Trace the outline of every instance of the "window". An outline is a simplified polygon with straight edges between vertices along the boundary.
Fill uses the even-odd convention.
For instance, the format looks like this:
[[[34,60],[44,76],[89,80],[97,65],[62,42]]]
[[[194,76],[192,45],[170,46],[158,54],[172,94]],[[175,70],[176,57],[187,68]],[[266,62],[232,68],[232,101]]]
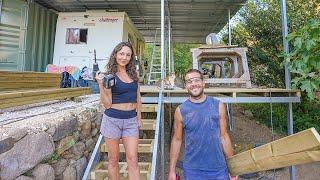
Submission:
[[[66,37],[66,44],[85,44],[87,43],[87,39],[88,29],[71,28],[67,28]]]

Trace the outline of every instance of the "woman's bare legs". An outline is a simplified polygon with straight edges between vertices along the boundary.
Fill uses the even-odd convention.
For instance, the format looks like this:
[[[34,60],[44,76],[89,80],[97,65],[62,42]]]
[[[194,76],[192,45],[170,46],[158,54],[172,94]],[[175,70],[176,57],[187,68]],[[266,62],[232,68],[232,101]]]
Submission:
[[[107,146],[108,150],[108,169],[109,179],[112,180],[118,180],[120,179],[119,172],[119,139],[115,139],[105,138],[105,142]]]
[[[123,137],[123,141],[126,153],[126,159],[128,166],[128,170],[129,180],[139,180],[140,178],[140,170],[138,164],[138,144],[139,140],[138,137]]]

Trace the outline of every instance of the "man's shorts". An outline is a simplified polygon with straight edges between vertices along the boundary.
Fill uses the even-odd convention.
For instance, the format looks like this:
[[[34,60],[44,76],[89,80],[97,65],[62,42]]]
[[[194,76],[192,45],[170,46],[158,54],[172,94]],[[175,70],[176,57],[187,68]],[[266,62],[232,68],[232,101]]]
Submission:
[[[231,179],[229,177],[228,169],[227,168],[223,168],[220,170],[209,171],[203,170],[185,169],[184,170],[184,179],[187,180],[227,180]]]
[[[119,139],[123,137],[139,137],[139,129],[137,119],[137,117],[130,118],[126,119],[121,119],[110,117],[104,114],[103,115],[102,122],[101,124],[100,131],[103,136],[107,138],[115,139]]]

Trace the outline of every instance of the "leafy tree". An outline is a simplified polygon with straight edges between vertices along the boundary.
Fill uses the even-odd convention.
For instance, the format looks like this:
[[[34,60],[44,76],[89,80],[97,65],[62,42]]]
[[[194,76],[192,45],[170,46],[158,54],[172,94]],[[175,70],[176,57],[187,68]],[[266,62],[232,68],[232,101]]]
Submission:
[[[311,20],[308,24],[297,31],[292,33],[288,37],[288,41],[292,42],[293,46],[292,50],[286,57],[286,62],[288,62],[290,71],[294,74],[294,78],[292,80],[294,87],[300,87],[300,89],[307,92],[309,98],[314,99],[315,97],[315,92],[320,90],[320,20]]]
[[[261,86],[278,87],[284,87],[284,68],[282,64],[283,58],[279,56],[283,51],[281,24],[281,17],[280,4],[279,0],[249,0],[246,6],[245,6],[240,10],[238,19],[241,21],[232,29],[233,44],[237,44],[240,46],[248,47],[249,52],[248,53],[250,73],[254,84]],[[305,24],[309,19],[316,18],[320,18],[317,0],[311,0],[307,3],[303,0],[287,0],[287,10],[289,27],[289,31],[291,32],[296,30]],[[223,40],[227,40],[227,35],[225,32]]]
[[[176,76],[183,78],[183,77],[188,69],[192,68],[192,54],[190,50],[192,48],[194,48],[198,46],[198,45],[191,44],[187,44],[177,43],[178,44],[174,44],[174,67]]]

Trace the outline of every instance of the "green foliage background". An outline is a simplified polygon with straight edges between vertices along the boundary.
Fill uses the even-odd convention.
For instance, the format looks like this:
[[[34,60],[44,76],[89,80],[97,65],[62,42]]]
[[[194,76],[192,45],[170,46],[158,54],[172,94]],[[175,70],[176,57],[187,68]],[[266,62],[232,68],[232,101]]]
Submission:
[[[311,0],[307,2],[303,0],[287,0],[287,9],[289,32],[292,32],[288,39],[290,44],[290,54],[285,57],[289,63],[294,87],[298,87],[307,92],[311,99],[306,98],[307,94],[303,91],[302,96],[302,103],[293,105],[294,132],[297,132],[312,127],[314,127],[320,130],[320,105],[309,95],[319,88],[319,66],[318,68],[320,50],[319,45],[319,28],[316,23],[320,18],[320,6],[318,0]],[[233,43],[241,46],[248,47],[248,53],[250,73],[252,80],[255,85],[269,87],[285,87],[284,66],[283,43],[281,27],[280,2],[277,0],[249,0],[247,4],[239,13],[238,19],[239,23],[234,26],[232,30]],[[287,105],[274,105],[272,115],[275,129],[280,132],[287,132]],[[258,121],[262,122],[270,126],[270,104],[247,104],[242,107],[251,111]],[[227,42],[227,32],[222,38]]]

